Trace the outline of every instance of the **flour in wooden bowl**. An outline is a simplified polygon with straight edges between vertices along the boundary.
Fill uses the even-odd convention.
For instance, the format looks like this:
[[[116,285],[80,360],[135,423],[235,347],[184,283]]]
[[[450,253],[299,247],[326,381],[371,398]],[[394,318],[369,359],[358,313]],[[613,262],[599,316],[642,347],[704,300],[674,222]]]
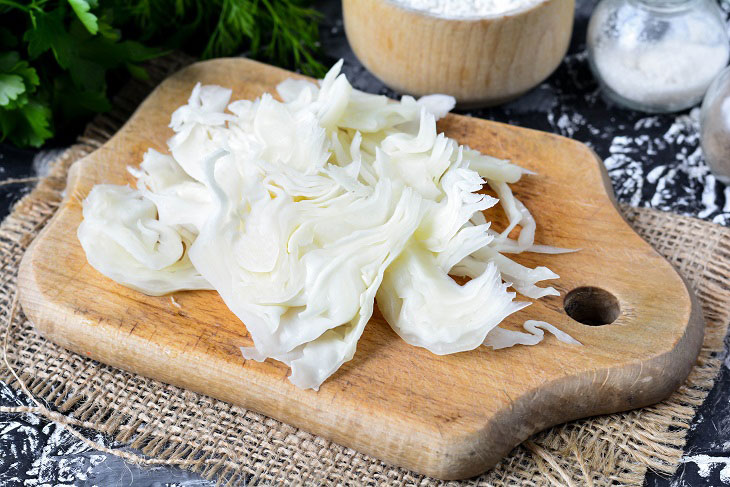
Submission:
[[[396,4],[405,7],[448,18],[461,19],[491,17],[515,12],[525,8],[542,2],[544,0],[394,0]]]

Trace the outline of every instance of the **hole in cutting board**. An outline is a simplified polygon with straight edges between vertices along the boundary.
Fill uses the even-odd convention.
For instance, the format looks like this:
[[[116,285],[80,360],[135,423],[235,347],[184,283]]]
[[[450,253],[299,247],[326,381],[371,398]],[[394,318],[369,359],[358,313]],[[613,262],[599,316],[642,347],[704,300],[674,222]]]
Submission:
[[[620,305],[618,300],[614,295],[607,291],[600,288],[588,286],[583,286],[572,290],[565,296],[564,303],[564,308],[567,314],[574,320],[586,325],[593,326],[600,326],[609,324],[615,321],[620,314]]]

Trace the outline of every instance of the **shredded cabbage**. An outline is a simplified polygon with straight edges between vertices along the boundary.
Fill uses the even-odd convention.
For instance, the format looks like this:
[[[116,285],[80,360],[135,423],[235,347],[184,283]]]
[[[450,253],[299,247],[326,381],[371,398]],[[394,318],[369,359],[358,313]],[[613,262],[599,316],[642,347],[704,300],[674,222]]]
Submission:
[[[530,304],[514,300],[517,292],[533,299],[558,293],[551,287],[540,287],[537,283],[559,277],[545,267],[527,268],[507,258],[504,253],[535,252],[558,253],[570,250],[534,244],[536,223],[526,206],[513,195],[508,185],[531,173],[514,164],[479,153],[437,132],[436,122],[454,107],[454,98],[435,94],[417,100],[406,95],[399,102],[353,89],[337,63],[319,84],[294,79],[282,82],[277,89],[281,102],[267,93],[256,100],[230,101],[231,90],[216,86],[195,86],[187,104],[173,112],[170,125],[175,134],[168,142],[170,156],[148,150],[139,168],[129,168],[137,187],[97,185],[84,201],[78,236],[90,264],[101,273],[126,286],[154,296],[187,289],[215,289],[249,331],[255,347],[241,347],[245,359],[276,359],[292,367],[290,379],[298,387],[316,389],[355,353],[357,343],[377,304],[388,323],[407,342],[441,355],[471,350],[484,344],[496,349],[517,344],[537,344],[546,329],[566,343],[578,343],[546,322],[525,322],[526,333],[507,330],[497,326],[508,316]],[[505,210],[510,224],[502,232],[493,230],[482,212],[498,204]],[[487,183],[499,198],[479,192]],[[520,226],[518,239],[508,238],[511,231]],[[456,283],[452,276],[470,278],[465,284]]]

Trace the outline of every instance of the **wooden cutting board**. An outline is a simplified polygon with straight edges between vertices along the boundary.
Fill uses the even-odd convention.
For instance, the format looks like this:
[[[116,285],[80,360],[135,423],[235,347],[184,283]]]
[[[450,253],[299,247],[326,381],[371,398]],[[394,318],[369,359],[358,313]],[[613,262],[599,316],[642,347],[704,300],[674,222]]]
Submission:
[[[547,265],[562,277],[553,284],[563,295],[544,298],[508,319],[506,326],[516,329],[526,319],[546,320],[578,339],[584,346],[567,345],[549,336],[537,347],[520,346],[497,351],[485,348],[444,357],[403,343],[376,311],[359,343],[355,357],[324,383],[319,392],[298,389],[287,381],[288,368],[281,363],[244,361],[238,347],[253,345],[246,329],[213,291],[175,293],[176,307],[169,297],[150,297],[114,283],[88,265],[75,233],[81,218],[81,201],[97,183],[134,183],[125,166],[138,164],[149,146],[163,152],[172,133],[167,127],[172,110],[185,103],[196,81],[232,87],[235,99],[257,97],[295,74],[245,59],[223,59],[194,64],[161,83],[114,138],[71,168],[66,198],[55,216],[30,247],[20,267],[19,282],[22,308],[41,333],[63,347],[114,366],[247,407],[395,464],[443,479],[467,478],[485,471],[532,434],[551,425],[587,416],[636,408],[662,400],[683,382],[695,361],[703,337],[703,322],[697,302],[675,270],[632,230],[617,212],[602,164],[587,146],[563,137],[452,114],[439,124],[446,134],[485,153],[512,160],[538,173],[513,186],[538,221],[537,243],[582,249],[575,253],[560,255],[522,254],[515,259],[529,266]]]

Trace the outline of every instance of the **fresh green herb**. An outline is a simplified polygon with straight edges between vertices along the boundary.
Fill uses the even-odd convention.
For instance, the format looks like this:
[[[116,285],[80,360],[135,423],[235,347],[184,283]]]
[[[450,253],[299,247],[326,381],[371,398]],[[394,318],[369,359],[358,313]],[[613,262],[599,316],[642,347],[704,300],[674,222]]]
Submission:
[[[53,133],[49,129],[51,114],[47,105],[33,98],[41,81],[35,70],[29,66],[28,62],[21,60],[18,52],[12,51],[0,54],[0,128],[3,134],[14,134],[14,141],[17,145],[26,146],[38,146]]]
[[[168,47],[181,48],[203,58],[226,56],[239,52],[242,47],[247,49],[250,56],[265,59],[279,65],[296,68],[310,75],[324,75],[325,68],[314,56],[318,48],[318,13],[310,8],[311,0],[133,0],[125,3],[127,7],[124,13],[132,18],[140,39],[153,41],[168,40],[162,44]]]
[[[318,47],[318,15],[307,6],[312,0],[0,0],[0,12],[4,27],[0,27],[0,139],[21,147],[28,146],[38,147],[55,135],[75,132],[90,114],[110,109],[108,94],[125,79],[119,72],[143,79],[147,75],[140,63],[174,49],[181,49],[195,56],[206,58],[246,53],[250,56],[315,75],[323,74],[324,68],[315,57]]]

